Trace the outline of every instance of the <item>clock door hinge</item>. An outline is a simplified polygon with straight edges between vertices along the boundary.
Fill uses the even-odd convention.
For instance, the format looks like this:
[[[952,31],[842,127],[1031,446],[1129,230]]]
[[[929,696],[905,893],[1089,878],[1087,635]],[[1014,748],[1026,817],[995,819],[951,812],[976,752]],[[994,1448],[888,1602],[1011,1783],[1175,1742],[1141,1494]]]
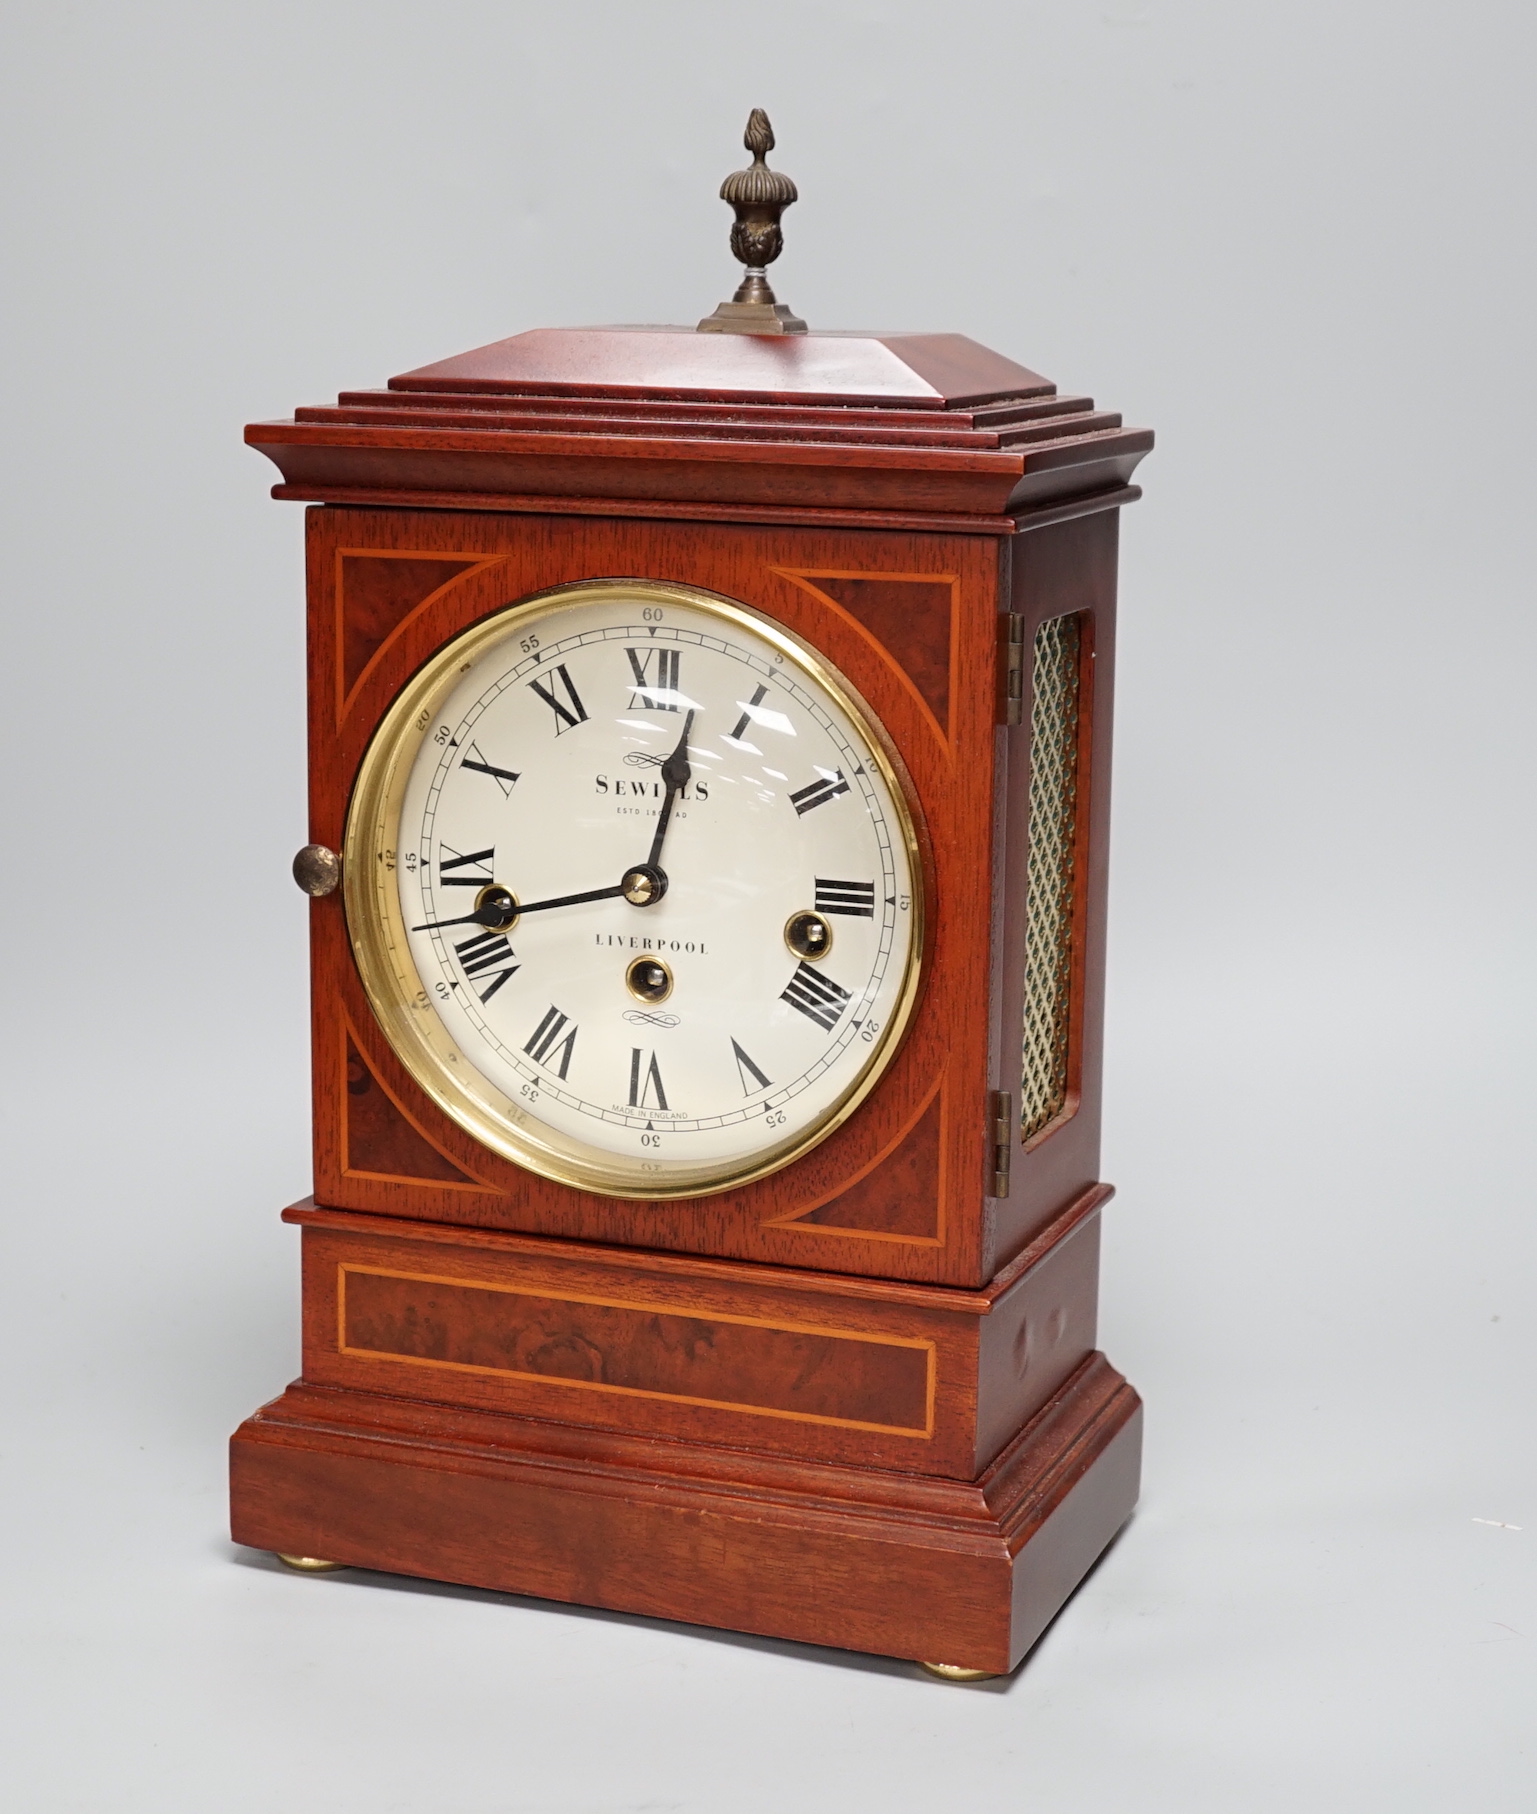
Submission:
[[[999,620],[998,722],[1011,726],[1020,724],[1023,718],[1025,667],[1025,620],[1019,613],[1003,613]]]
[[[1013,1145],[1013,1098],[1011,1092],[991,1092],[989,1099],[989,1105],[992,1151],[992,1167],[991,1196],[1002,1198],[1009,1194],[1011,1160]]]

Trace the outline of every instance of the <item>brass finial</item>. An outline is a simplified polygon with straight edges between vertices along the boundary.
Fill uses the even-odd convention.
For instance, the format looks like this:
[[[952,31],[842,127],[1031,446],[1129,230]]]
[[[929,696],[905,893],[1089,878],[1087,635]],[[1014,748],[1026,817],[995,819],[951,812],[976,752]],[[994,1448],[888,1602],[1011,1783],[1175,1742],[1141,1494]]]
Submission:
[[[778,257],[783,246],[780,218],[785,208],[798,199],[797,187],[787,175],[768,169],[764,157],[776,145],[772,128],[763,109],[752,109],[743,140],[746,149],[753,154],[753,164],[725,179],[719,195],[733,207],[736,217],[730,236],[731,251],[747,270],[730,303],[724,303],[698,324],[698,331],[761,334],[805,333],[807,325],[776,301],[764,268]]]

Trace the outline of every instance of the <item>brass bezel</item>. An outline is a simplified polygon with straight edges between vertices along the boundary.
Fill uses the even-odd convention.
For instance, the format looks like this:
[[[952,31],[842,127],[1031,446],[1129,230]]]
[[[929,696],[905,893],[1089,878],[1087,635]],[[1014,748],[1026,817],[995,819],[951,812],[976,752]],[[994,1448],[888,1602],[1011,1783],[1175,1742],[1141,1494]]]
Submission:
[[[408,681],[377,726],[359,767],[347,818],[342,871],[346,921],[360,977],[379,1024],[405,1067],[437,1107],[477,1140],[500,1156],[563,1185],[617,1198],[665,1201],[705,1196],[761,1179],[796,1161],[843,1125],[871,1093],[897,1053],[911,1022],[923,967],[926,903],[916,804],[869,707],[842,673],[793,634],[749,606],[697,588],[637,579],[603,579],[551,588],[510,604],[453,637]],[[911,933],[906,965],[892,1013],[852,1082],[816,1121],[786,1140],[741,1159],[684,1166],[633,1160],[581,1144],[535,1117],[482,1076],[437,1015],[407,943],[395,866],[402,801],[417,757],[444,698],[488,648],[556,612],[618,598],[683,606],[718,616],[767,641],[813,685],[831,697],[861,737],[891,799],[911,878]]]

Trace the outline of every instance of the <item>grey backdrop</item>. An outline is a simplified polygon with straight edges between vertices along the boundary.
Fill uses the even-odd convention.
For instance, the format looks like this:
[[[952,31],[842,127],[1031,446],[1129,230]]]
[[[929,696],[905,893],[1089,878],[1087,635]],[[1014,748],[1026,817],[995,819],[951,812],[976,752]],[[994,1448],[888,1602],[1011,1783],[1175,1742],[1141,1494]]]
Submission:
[[[19,1810],[891,1811],[996,1805],[1087,1814],[1530,1808],[1536,1631],[1531,1080],[1533,10],[1512,0],[868,0],[747,4],[14,4],[4,22],[5,485],[5,1319],[6,1805]],[[273,504],[240,426],[532,325],[697,319],[734,281],[717,190],[752,104],[767,107],[804,200],[790,213],[780,292],[814,324],[960,330],[1158,429],[1145,500],[1126,514],[1113,889],[1104,1344],[1149,1400],[1146,1497],[1123,1538],[1014,1681],[975,1691],[932,1686],[904,1665],[374,1577],[291,1578],[223,1537],[226,1432],[296,1371],[296,1238],[275,1211],[307,1187],[303,908],[286,867],[303,834],[300,509]]]

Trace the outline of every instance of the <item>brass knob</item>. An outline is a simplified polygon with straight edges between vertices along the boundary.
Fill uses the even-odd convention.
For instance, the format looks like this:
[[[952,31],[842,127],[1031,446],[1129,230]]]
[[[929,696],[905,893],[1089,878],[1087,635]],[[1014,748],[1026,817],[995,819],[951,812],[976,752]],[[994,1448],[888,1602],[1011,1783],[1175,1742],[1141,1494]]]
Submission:
[[[298,851],[293,860],[292,871],[296,884],[309,896],[319,898],[334,892],[341,880],[341,860],[337,853],[322,845],[308,844]]]

